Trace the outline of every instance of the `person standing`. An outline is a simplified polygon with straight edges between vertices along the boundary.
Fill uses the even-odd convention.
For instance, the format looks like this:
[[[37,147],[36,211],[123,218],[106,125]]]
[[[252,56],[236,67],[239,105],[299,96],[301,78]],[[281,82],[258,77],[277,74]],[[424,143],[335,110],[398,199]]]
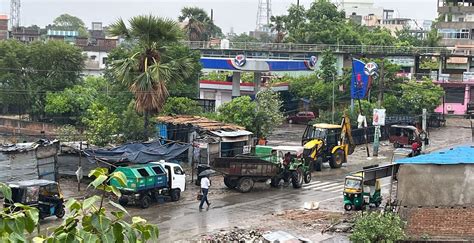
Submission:
[[[199,209],[203,209],[202,205],[203,207],[204,202],[206,202],[208,207],[210,206],[210,204],[207,197],[210,185],[210,181],[208,177],[209,176],[205,176],[201,178],[201,187],[202,197],[200,202]]]

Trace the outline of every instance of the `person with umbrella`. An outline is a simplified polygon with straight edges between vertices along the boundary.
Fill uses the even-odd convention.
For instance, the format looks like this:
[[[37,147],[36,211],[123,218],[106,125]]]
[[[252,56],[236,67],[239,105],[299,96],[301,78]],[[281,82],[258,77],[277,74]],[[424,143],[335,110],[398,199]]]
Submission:
[[[200,211],[201,209],[202,211],[204,202],[206,202],[208,207],[209,207],[211,203],[207,200],[209,199],[207,198],[210,185],[209,175],[213,173],[214,173],[214,171],[210,169],[209,169],[200,173],[199,176],[202,176],[200,183],[202,195],[199,207]]]

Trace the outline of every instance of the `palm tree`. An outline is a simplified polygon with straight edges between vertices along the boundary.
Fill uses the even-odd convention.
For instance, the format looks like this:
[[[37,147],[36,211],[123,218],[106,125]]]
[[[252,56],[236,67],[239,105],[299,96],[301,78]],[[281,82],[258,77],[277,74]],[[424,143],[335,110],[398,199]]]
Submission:
[[[208,30],[207,29],[211,20],[207,14],[203,9],[195,7],[185,7],[181,10],[181,14],[178,18],[179,21],[183,23],[186,19],[187,22],[184,28],[188,38],[191,41],[198,41],[207,40],[207,34]]]
[[[284,16],[271,16],[270,21],[271,19],[270,27],[272,32],[277,32],[275,40],[276,43],[281,43],[286,35],[285,22],[284,24],[285,18]]]
[[[175,44],[181,39],[182,35],[181,29],[175,21],[161,18],[150,15],[132,17],[129,21],[129,28],[121,18],[110,26],[109,32],[113,35],[120,36],[136,44],[138,48],[129,57],[115,61],[111,65],[112,71],[118,80],[125,84],[135,96],[135,107],[137,111],[144,114],[144,134],[146,139],[150,113],[158,112],[162,107],[168,95],[166,84],[173,81],[176,82],[188,77],[192,71],[190,58],[177,59],[167,62],[162,62],[162,57],[166,54],[165,50],[167,45]]]

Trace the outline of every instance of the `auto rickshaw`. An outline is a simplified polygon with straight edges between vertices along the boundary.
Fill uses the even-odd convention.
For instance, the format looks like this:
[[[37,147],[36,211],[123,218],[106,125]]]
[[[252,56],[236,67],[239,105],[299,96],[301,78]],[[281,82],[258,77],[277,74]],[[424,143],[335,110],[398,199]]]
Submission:
[[[64,200],[58,183],[54,181],[39,179],[34,180],[30,180],[6,183],[11,188],[12,194],[12,201],[5,201],[4,207],[9,207],[16,203],[20,203],[27,206],[36,207],[39,211],[40,220],[50,216],[56,216],[57,218],[61,218],[65,215]]]
[[[359,172],[346,176],[345,181],[343,194],[344,198],[344,208],[346,211],[357,210],[362,210],[367,205],[372,206],[379,207],[382,202],[381,188],[380,184],[380,180],[366,181],[364,183],[363,176],[363,172]]]
[[[394,148],[401,148],[407,145],[411,146],[413,143],[417,143],[421,144],[423,140],[427,145],[429,141],[426,131],[420,130],[414,126],[406,125],[392,125],[389,130],[389,139],[390,143],[393,143]]]

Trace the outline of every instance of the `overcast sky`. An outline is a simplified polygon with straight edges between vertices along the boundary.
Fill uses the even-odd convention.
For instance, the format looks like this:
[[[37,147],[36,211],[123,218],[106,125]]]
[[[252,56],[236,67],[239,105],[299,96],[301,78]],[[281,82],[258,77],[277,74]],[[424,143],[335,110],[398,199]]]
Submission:
[[[131,0],[127,1],[123,0],[21,0],[21,25],[28,25],[36,24],[40,26],[44,26],[52,22],[53,19],[63,13],[68,13],[81,18],[89,28],[92,21],[103,22],[106,26],[119,17],[126,18],[141,14],[152,14],[176,19],[179,14],[180,9],[185,6],[198,6],[210,12],[210,9],[214,9],[214,19],[216,24],[221,27],[224,33],[228,33],[232,26],[236,33],[246,32],[255,29],[257,12],[258,0]],[[382,7],[388,9],[394,9],[397,17],[406,17],[416,19],[426,19],[433,20],[436,16],[436,6],[437,0],[374,0],[376,6]],[[272,7],[273,15],[277,15],[284,14],[288,6],[292,3],[296,3],[296,0],[272,0]],[[8,14],[10,9],[10,0],[0,0],[0,12]],[[308,7],[313,0],[300,0],[300,3]]]

